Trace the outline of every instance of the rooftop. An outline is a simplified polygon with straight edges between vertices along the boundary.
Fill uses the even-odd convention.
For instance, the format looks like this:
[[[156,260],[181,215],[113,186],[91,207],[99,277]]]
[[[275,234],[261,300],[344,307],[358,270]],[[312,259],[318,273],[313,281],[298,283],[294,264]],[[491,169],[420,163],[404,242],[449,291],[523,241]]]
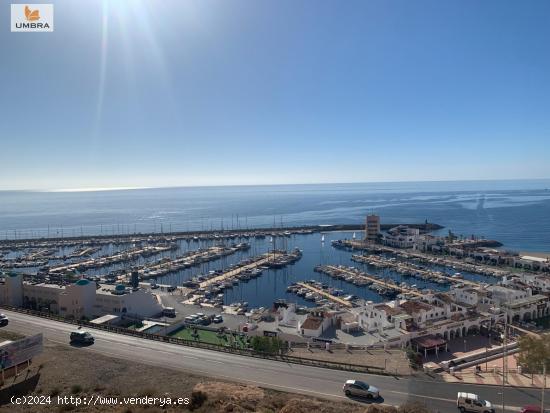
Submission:
[[[400,306],[403,310],[409,314],[417,313],[421,311],[428,311],[434,308],[432,307],[434,306],[418,301],[406,301],[402,303],[401,302]]]
[[[319,317],[311,316],[312,315],[308,316],[304,322],[301,326],[302,329],[315,330],[317,330],[321,325],[323,321],[323,318]]]

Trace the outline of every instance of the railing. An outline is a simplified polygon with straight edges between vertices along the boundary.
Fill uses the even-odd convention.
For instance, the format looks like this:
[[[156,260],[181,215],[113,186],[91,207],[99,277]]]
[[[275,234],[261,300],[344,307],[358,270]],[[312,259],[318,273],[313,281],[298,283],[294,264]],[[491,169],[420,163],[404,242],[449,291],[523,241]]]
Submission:
[[[353,364],[297,357],[284,354],[277,354],[260,352],[250,349],[245,349],[173,337],[165,336],[132,330],[116,326],[108,325],[94,324],[84,320],[78,320],[66,318],[57,314],[47,313],[29,309],[25,309],[3,305],[1,307],[7,310],[20,313],[49,319],[60,322],[72,324],[98,330],[135,337],[172,344],[180,345],[234,354],[244,356],[253,357],[304,365],[315,367],[335,369],[353,372],[383,374],[390,374],[382,367],[357,365]]]

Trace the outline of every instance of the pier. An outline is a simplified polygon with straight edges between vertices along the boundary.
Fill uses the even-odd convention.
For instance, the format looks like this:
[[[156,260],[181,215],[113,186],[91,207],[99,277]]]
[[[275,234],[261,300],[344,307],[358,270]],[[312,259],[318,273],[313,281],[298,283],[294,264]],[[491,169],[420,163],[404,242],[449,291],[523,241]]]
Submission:
[[[75,270],[80,270],[80,271],[93,268],[98,268],[122,262],[129,261],[139,258],[141,256],[148,256],[172,250],[175,244],[169,244],[171,245],[157,246],[149,246],[127,250],[111,256],[104,257],[100,257],[74,263],[60,265],[49,268],[49,273],[57,273]]]
[[[358,277],[373,284],[375,284],[385,288],[396,290],[402,293],[407,294],[413,295],[419,297],[425,296],[422,293],[414,289],[407,287],[403,287],[396,284],[393,281],[381,280],[375,277],[362,272],[360,273],[353,271],[352,270],[331,265],[327,265],[326,268],[337,273],[345,274],[350,275],[354,277]]]
[[[188,268],[219,259],[223,257],[231,255],[239,251],[249,250],[250,245],[246,243],[241,243],[230,247],[218,246],[188,252],[182,256],[172,259],[166,257],[152,263],[147,264],[138,268],[138,272],[141,279],[147,279],[162,276],[172,272],[176,272]]]
[[[207,280],[200,283],[200,288],[205,288],[211,285],[219,283],[236,277],[243,272],[247,270],[252,270],[264,265],[266,265],[278,258],[282,258],[285,254],[277,251],[278,252],[273,252],[267,253],[255,258],[252,263],[244,265],[234,269],[228,271],[222,274]]]
[[[492,267],[482,263],[471,263],[447,256],[441,256],[424,252],[401,249],[378,244],[374,244],[366,241],[358,240],[334,240],[332,245],[338,248],[347,248],[352,250],[367,251],[378,254],[383,253],[389,253],[407,259],[412,259],[417,260],[422,263],[438,265],[487,276],[498,277],[510,275],[510,272],[504,269]]]
[[[447,284],[462,284],[472,286],[479,286],[479,283],[461,278],[451,276],[439,271],[423,269],[404,261],[391,261],[375,255],[366,256],[362,255],[353,255],[352,258],[353,261],[376,266],[379,268],[389,268],[401,274],[429,281],[441,281]]]
[[[309,284],[301,282],[299,282],[295,284],[312,292],[324,297],[331,301],[335,303],[346,307],[349,308],[353,307],[352,303],[350,302],[335,296],[321,289],[315,287]]]

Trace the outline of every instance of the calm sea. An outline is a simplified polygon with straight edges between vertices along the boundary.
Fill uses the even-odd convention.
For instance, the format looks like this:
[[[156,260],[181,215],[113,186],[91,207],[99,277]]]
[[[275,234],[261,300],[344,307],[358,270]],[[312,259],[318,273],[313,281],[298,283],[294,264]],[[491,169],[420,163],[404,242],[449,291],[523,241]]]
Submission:
[[[208,187],[148,189],[86,192],[56,192],[0,191],[0,238],[123,233],[172,231],[176,230],[263,227],[294,225],[360,223],[368,212],[381,214],[382,223],[432,222],[440,224],[458,234],[467,235],[473,234],[499,240],[507,249],[550,252],[550,180],[506,181],[425,182],[303,185]]]

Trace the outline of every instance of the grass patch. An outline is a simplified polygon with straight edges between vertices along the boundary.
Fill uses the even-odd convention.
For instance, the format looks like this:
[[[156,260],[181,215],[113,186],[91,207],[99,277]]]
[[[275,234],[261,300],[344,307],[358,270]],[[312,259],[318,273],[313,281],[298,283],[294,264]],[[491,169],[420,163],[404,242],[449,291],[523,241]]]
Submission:
[[[15,341],[23,338],[26,336],[14,332],[1,329],[0,330],[0,341],[6,340]]]

